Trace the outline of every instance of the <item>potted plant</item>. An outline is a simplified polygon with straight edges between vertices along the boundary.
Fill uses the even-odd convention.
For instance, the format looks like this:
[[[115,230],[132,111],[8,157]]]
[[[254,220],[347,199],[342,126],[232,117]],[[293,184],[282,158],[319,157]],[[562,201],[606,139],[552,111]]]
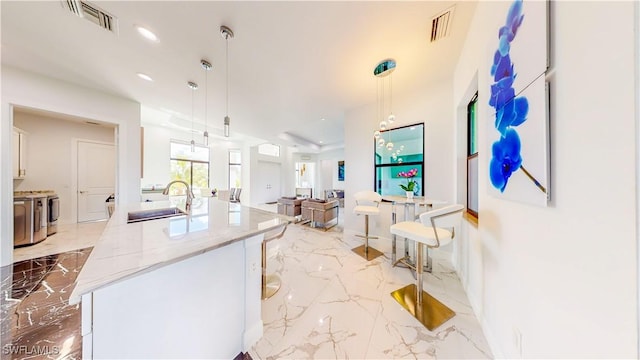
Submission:
[[[406,172],[402,172],[398,173],[398,176],[403,177],[407,179],[407,184],[400,184],[400,186],[406,193],[406,195],[408,199],[412,199],[414,194],[415,186],[416,188],[417,182],[412,179],[416,176],[418,171],[416,167]]]

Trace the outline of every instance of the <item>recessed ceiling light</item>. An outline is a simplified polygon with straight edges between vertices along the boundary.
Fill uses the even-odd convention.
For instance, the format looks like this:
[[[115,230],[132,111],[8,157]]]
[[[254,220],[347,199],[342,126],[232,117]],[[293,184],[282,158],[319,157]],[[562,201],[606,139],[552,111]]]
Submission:
[[[325,143],[321,140],[318,142],[321,144]]]
[[[142,79],[149,81],[153,81],[153,79],[149,76],[143,73],[137,73],[137,76],[141,78]]]
[[[321,118],[321,121],[325,121],[325,118]]]
[[[137,31],[144,37],[149,40],[155,42],[159,42],[159,40],[157,36],[151,31],[141,26],[136,26]]]

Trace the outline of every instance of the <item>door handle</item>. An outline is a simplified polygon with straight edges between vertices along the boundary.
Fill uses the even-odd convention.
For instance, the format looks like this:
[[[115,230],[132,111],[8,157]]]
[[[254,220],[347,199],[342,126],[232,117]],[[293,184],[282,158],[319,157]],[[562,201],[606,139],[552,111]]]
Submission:
[[[79,191],[80,194],[85,194],[88,192],[86,191]]]

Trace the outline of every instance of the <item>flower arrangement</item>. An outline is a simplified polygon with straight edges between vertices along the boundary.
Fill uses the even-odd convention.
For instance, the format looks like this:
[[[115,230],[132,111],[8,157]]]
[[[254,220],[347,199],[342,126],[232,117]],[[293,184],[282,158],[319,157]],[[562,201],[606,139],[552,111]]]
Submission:
[[[417,184],[417,183],[413,178],[417,175],[418,171],[416,167],[406,172],[402,172],[398,173],[398,176],[403,177],[407,179],[407,183],[406,185],[402,184],[400,184],[400,186],[404,191],[409,192],[413,192]]]

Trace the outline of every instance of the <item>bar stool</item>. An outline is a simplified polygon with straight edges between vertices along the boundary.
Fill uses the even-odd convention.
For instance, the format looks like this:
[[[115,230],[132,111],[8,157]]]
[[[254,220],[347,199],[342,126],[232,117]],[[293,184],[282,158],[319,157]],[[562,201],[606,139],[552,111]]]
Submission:
[[[274,295],[280,289],[281,285],[281,281],[280,277],[276,274],[271,274],[267,275],[267,263],[266,246],[267,242],[278,239],[282,238],[287,228],[287,224],[285,224],[279,228],[273,234],[268,236],[266,234],[262,244],[262,263],[261,296],[262,300],[268,299]]]
[[[446,245],[451,242],[455,235],[455,229],[460,223],[464,206],[459,204],[455,204],[422,213],[420,217],[420,222],[406,221],[392,225],[390,229],[391,234],[400,236],[416,241],[416,264],[422,264],[422,258],[425,244],[428,248],[436,248]],[[416,284],[411,284],[395,291],[390,294],[400,305],[408,311],[430,331],[435,329],[454,316],[455,312],[423,290],[423,266],[416,266]]]
[[[374,248],[368,246],[368,239],[377,239],[378,237],[369,236],[369,216],[377,216],[381,213],[378,207],[382,199],[381,195],[373,191],[361,191],[354,194],[356,202],[356,206],[354,209],[354,213],[358,215],[365,215],[365,235],[355,235],[364,239],[364,245],[362,245],[352,249],[354,252],[367,260],[372,260],[382,255],[382,252]]]

